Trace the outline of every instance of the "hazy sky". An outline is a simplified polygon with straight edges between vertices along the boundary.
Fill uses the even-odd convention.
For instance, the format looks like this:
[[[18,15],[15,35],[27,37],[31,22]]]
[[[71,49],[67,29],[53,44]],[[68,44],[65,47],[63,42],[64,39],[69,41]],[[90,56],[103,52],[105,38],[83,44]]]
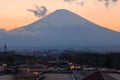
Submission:
[[[34,14],[27,11],[27,9],[36,9],[34,5],[35,4],[39,6],[39,7],[41,6],[47,8],[47,14],[48,14],[58,9],[66,9],[71,11],[91,21],[95,23],[111,29],[118,31],[120,31],[120,1],[118,0],[0,0],[0,28],[6,29],[8,30],[19,27],[29,24],[41,18],[34,16]]]

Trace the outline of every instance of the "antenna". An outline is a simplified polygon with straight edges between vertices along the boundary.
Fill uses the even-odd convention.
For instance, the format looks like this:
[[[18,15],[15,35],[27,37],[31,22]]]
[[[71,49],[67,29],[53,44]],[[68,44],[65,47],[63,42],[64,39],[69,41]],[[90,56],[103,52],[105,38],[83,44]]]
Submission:
[[[7,52],[7,46],[8,45],[4,44],[4,52]]]

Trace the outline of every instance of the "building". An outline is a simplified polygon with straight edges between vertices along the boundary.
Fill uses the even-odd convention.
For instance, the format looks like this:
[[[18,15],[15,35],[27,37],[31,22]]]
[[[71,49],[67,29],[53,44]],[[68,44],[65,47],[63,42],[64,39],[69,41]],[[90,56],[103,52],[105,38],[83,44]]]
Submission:
[[[0,75],[0,80],[13,80],[13,75],[9,74],[7,75]]]
[[[39,74],[38,73],[26,72],[22,72],[20,73],[14,74],[14,80],[36,80],[39,76]]]
[[[112,77],[113,76],[108,75],[108,73],[100,71],[96,71],[98,72],[95,72],[88,76],[84,79],[82,80],[118,80]]]
[[[57,60],[59,61],[48,61],[49,69],[51,67],[55,69],[53,70],[60,71],[64,71],[62,70],[66,71],[70,69],[69,68],[68,61],[61,61]]]
[[[32,61],[28,61],[24,64],[22,64],[18,66],[15,66],[21,71],[36,71],[40,72],[45,70],[46,68],[46,66],[42,64],[37,63]]]

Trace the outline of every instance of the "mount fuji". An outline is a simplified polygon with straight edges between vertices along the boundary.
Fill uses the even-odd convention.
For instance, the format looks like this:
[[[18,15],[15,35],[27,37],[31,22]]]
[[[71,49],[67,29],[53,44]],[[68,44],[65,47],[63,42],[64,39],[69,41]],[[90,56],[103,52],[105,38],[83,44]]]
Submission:
[[[21,46],[38,47],[55,48],[77,48],[86,47],[84,48],[99,47],[105,48],[112,47],[120,47],[120,33],[103,27],[93,23],[94,22],[89,21],[78,15],[74,13],[67,10],[61,9],[62,10],[57,10],[54,12],[41,19],[26,26],[20,27],[5,33],[4,31],[4,37],[2,34],[2,40],[0,40],[0,43],[5,43],[14,46]]]

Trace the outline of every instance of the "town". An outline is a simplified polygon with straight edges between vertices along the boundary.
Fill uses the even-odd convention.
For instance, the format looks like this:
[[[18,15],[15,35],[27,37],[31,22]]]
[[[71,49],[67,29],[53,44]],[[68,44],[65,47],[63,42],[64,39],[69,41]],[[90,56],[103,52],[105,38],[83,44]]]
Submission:
[[[7,46],[5,44],[4,49],[4,50],[0,52],[0,80],[120,80],[120,66],[118,58],[120,59],[120,54],[118,53],[117,55],[117,53],[113,55],[112,53],[106,54],[100,54],[92,52],[78,52],[71,49],[63,50],[65,51],[60,51],[56,49],[52,49],[47,51],[39,52],[41,51],[23,51],[7,50]],[[118,61],[113,60],[112,58],[117,58]]]

